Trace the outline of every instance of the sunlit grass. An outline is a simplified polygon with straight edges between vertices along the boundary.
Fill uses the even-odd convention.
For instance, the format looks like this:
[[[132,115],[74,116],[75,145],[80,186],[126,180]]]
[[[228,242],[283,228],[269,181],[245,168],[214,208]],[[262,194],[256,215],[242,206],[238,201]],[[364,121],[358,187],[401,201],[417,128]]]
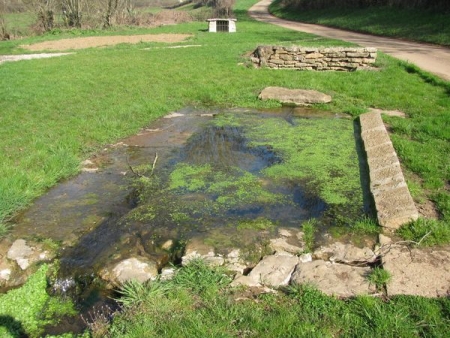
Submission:
[[[434,337],[445,336],[449,329],[448,312],[449,300],[445,298],[437,299],[427,299],[419,297],[394,297],[386,301],[376,297],[360,296],[352,299],[342,300],[325,295],[311,286],[291,286],[274,294],[264,294],[257,296],[251,296],[250,290],[230,288],[228,278],[223,270],[209,268],[198,262],[180,270],[171,281],[157,281],[141,286],[131,284],[124,287],[122,292],[125,298],[126,310],[116,317],[109,330],[110,335],[117,337],[176,337],[185,336],[218,337],[323,337],[339,336],[350,337],[383,337],[387,336],[404,337],[427,336]],[[388,280],[385,273],[377,273],[374,282],[383,284]]]
[[[355,6],[346,8],[335,6],[331,6],[328,8],[316,10],[301,10],[295,8],[295,4],[291,7],[283,8],[282,3],[284,2],[278,0],[273,3],[270,8],[271,12],[278,16],[285,18],[289,20],[313,23],[366,33],[377,35],[410,39],[410,40],[427,42],[449,46],[450,44],[450,25],[448,19],[448,13],[434,11],[430,10],[410,9],[381,6],[372,6],[364,8]]]

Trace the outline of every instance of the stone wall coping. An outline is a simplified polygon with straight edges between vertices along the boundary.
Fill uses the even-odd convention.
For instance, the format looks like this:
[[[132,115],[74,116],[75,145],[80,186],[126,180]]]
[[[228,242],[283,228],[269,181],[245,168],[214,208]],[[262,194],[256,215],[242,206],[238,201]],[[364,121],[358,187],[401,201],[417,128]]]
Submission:
[[[208,22],[217,21],[232,21],[236,22],[238,20],[234,18],[213,18],[205,20]]]

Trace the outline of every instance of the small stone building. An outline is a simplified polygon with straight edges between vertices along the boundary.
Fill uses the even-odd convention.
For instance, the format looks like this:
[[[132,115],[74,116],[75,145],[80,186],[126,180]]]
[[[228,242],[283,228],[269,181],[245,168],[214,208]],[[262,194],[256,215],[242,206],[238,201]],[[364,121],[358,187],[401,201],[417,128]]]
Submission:
[[[233,33],[231,32],[236,32],[236,19],[226,18],[214,18],[212,19],[208,19],[209,26],[208,31],[211,32],[228,32]]]

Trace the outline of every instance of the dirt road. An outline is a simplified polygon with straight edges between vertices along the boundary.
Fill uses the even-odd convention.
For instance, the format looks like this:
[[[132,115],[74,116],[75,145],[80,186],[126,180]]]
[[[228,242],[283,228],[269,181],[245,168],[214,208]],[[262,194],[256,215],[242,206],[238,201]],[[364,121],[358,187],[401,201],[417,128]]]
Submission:
[[[438,76],[447,81],[450,81],[450,48],[441,47],[432,45],[410,42],[388,38],[368,35],[357,33],[311,24],[307,24],[279,19],[269,14],[267,9],[272,0],[262,0],[249,9],[249,14],[257,20],[273,24],[294,30],[315,34],[320,36],[352,42],[365,47],[374,47],[383,52],[399,59],[407,61],[416,65],[425,70]]]

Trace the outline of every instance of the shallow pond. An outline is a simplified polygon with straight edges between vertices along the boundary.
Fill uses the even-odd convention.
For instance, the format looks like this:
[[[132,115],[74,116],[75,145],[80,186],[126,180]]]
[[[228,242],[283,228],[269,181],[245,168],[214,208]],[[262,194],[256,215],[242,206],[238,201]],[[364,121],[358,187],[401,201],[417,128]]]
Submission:
[[[50,240],[59,244],[60,278],[54,287],[66,291],[80,284],[87,286],[78,295],[87,308],[104,299],[98,289],[89,287],[97,278],[97,272],[107,264],[137,255],[149,257],[158,263],[159,267],[179,259],[179,254],[170,256],[162,247],[169,239],[179,244],[180,251],[185,242],[194,237],[199,237],[219,251],[236,247],[247,248],[249,255],[254,247],[275,236],[277,228],[300,228],[303,221],[316,218],[320,233],[316,236],[319,243],[328,240],[330,229],[346,227],[369,211],[370,203],[365,189],[364,161],[359,154],[359,133],[352,120],[344,116],[297,108],[284,108],[279,110],[259,111],[241,109],[221,112],[186,109],[160,119],[138,134],[106,148],[91,159],[90,167],[98,167],[60,184],[36,201],[32,207],[15,220],[14,237],[35,240]]]

